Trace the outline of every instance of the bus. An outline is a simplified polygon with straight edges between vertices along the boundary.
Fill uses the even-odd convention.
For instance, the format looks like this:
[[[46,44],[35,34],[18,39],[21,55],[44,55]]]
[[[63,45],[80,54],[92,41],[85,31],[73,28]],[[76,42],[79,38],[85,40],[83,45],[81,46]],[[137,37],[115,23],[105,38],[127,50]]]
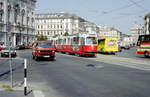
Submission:
[[[146,57],[150,56],[150,34],[146,34],[148,35],[140,35],[137,42],[136,53],[139,55],[144,55]]]
[[[97,35],[95,34],[90,34],[84,33],[86,34],[82,33],[83,34],[79,33],[81,34],[77,34],[66,36],[64,36],[58,37],[55,43],[56,48],[57,46],[57,51],[60,52],[65,53],[74,54],[78,56],[95,56],[97,53]]]
[[[118,46],[118,38],[106,38],[102,39],[98,39],[98,47],[97,52],[101,53],[105,53],[114,54],[119,51]]]

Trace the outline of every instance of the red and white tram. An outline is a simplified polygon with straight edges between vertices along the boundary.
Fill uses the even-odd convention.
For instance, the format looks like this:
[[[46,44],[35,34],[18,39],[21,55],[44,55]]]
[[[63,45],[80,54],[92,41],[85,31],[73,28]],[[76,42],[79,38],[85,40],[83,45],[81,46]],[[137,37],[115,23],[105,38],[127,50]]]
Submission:
[[[95,34],[89,34],[85,33],[87,34],[77,34],[69,36],[63,36],[56,39],[55,38],[55,42],[54,42],[56,46],[57,50],[58,51],[63,53],[67,53],[74,54],[81,56],[83,55],[84,56],[95,56],[97,53],[97,35]]]

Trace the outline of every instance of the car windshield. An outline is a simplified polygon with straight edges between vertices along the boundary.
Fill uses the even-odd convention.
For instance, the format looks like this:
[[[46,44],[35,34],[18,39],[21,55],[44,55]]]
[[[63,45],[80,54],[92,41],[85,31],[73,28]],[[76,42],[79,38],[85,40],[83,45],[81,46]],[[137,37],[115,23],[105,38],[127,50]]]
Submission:
[[[39,43],[38,46],[38,47],[43,48],[53,48],[53,47],[52,43],[48,42],[41,42],[43,43]]]
[[[86,44],[97,44],[96,39],[95,37],[88,37],[86,40]]]
[[[7,47],[2,50],[9,50],[9,47]],[[11,47],[10,50],[14,50],[16,49]]]

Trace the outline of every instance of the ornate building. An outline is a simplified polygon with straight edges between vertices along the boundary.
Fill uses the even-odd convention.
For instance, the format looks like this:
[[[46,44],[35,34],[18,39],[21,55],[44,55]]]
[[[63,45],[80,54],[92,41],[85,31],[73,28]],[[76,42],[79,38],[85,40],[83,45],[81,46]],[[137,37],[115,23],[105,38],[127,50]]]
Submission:
[[[144,35],[145,33],[145,26],[144,25],[140,25],[134,24],[132,28],[131,29],[131,35],[133,39],[133,44],[136,44],[138,39],[139,35]]]
[[[37,33],[38,35],[42,34],[48,37],[48,39],[49,39],[56,36],[61,36],[65,34],[66,33],[70,34],[81,33],[85,31],[84,24],[85,20],[78,16],[74,14],[72,14],[65,12],[61,12],[63,13],[54,13],[38,14],[36,16],[36,25]]]
[[[150,13],[146,15],[145,18],[145,22],[146,34],[150,34]]]
[[[27,45],[34,41],[35,39],[35,8],[36,0],[0,0],[0,42],[2,42],[6,45],[8,45],[8,35],[11,36],[11,45],[14,46],[23,44]]]
[[[118,30],[112,27],[103,26],[99,26],[98,37],[99,39],[106,38],[118,38],[119,42],[120,40],[121,32]]]

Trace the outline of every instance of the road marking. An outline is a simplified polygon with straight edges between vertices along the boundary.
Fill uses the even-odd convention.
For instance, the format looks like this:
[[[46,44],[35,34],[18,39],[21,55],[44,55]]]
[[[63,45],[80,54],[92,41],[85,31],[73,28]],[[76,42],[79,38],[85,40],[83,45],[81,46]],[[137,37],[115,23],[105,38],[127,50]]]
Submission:
[[[38,90],[34,90],[33,93],[34,97],[45,97],[42,91]]]

